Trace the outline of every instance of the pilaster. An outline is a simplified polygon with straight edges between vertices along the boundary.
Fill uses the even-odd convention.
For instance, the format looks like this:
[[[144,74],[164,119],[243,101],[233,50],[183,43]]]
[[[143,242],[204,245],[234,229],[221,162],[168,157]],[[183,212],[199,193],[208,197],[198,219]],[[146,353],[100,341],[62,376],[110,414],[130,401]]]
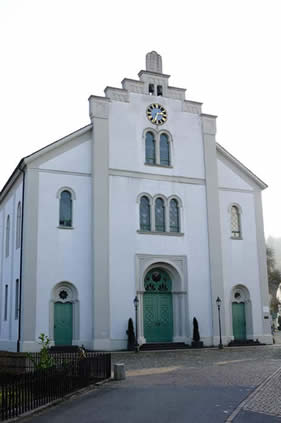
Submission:
[[[109,162],[109,116],[110,100],[107,98],[92,96],[89,98],[90,116],[93,126],[92,137],[92,271],[93,279],[92,294],[93,348],[97,350],[104,349],[110,349],[110,334],[111,330],[110,319],[110,291],[109,268],[109,176],[108,172]]]
[[[266,249],[264,235],[263,215],[262,208],[261,191],[255,191],[255,203],[256,225],[256,240],[259,268],[259,282],[261,301],[261,307],[262,309],[260,314],[262,319],[263,336],[267,337],[267,343],[272,343],[271,327],[271,323],[269,311],[269,300],[268,279],[266,261]],[[271,342],[269,340],[271,337]]]
[[[225,303],[223,277],[223,269],[220,220],[219,198],[218,183],[217,166],[216,149],[216,116],[202,114],[201,116],[203,139],[205,168],[206,190],[207,213],[208,229],[209,257],[209,261],[211,285],[212,324],[213,326],[213,341],[216,346],[219,333],[219,325],[218,312],[216,302],[218,296],[222,299],[221,312],[221,322],[222,336],[226,336],[225,329]]]
[[[37,267],[38,245],[38,237],[39,193],[39,173],[30,169],[27,169],[25,179],[25,191],[24,196],[25,200],[24,207],[23,233],[22,282],[22,304],[21,308],[22,312],[21,337],[21,343],[22,349],[24,344],[36,343],[36,325],[37,315],[36,310],[37,288]]]

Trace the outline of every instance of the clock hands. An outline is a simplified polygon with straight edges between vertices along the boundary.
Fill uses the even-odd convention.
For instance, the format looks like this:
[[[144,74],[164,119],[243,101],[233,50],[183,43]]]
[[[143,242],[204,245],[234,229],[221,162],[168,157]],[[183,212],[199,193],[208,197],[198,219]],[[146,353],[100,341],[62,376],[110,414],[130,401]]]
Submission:
[[[151,123],[158,125],[165,123],[167,119],[167,113],[163,106],[156,104],[151,104],[147,109],[147,116]]]

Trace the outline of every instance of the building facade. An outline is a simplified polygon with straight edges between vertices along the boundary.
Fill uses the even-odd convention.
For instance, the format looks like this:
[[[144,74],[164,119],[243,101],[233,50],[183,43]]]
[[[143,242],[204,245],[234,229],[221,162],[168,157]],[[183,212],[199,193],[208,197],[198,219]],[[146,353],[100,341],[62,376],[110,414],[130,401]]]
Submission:
[[[162,58],[155,51],[146,55],[146,70],[139,71],[139,80],[123,79],[121,88],[105,87],[105,97],[89,97],[90,124],[33,154],[22,159],[0,194],[0,349],[31,351],[38,349],[37,339],[41,332],[48,335],[56,345],[80,345],[97,350],[126,349],[128,319],[135,314],[133,300],[137,294],[139,302],[138,313],[139,343],[177,342],[192,343],[193,316],[198,320],[201,337],[205,345],[217,345],[219,340],[217,297],[222,300],[221,311],[222,340],[225,345],[232,340],[257,339],[261,342],[272,343],[268,303],[268,291],[261,197],[265,184],[216,142],[216,117],[201,113],[202,103],[185,100],[185,89],[168,86],[169,76],[162,73]]]

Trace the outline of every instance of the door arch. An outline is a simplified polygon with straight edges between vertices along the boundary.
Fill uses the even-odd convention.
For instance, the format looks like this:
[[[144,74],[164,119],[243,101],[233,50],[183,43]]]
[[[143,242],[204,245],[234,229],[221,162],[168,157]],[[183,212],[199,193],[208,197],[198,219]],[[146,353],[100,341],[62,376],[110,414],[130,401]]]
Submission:
[[[145,291],[143,297],[143,302],[144,336],[147,343],[156,342],[172,342],[173,338],[173,312],[172,289],[172,281],[168,273],[164,270],[160,268],[154,268],[146,274],[144,281],[144,287]]]

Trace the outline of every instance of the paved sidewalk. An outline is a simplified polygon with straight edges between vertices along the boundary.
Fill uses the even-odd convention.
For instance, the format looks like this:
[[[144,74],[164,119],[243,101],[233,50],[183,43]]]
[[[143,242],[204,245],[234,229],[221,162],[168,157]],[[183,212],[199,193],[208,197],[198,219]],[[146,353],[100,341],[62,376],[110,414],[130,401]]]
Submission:
[[[256,423],[261,422],[281,422],[281,367],[275,373],[267,378],[247,399],[243,401],[226,422],[232,422],[239,423],[251,421]]]

